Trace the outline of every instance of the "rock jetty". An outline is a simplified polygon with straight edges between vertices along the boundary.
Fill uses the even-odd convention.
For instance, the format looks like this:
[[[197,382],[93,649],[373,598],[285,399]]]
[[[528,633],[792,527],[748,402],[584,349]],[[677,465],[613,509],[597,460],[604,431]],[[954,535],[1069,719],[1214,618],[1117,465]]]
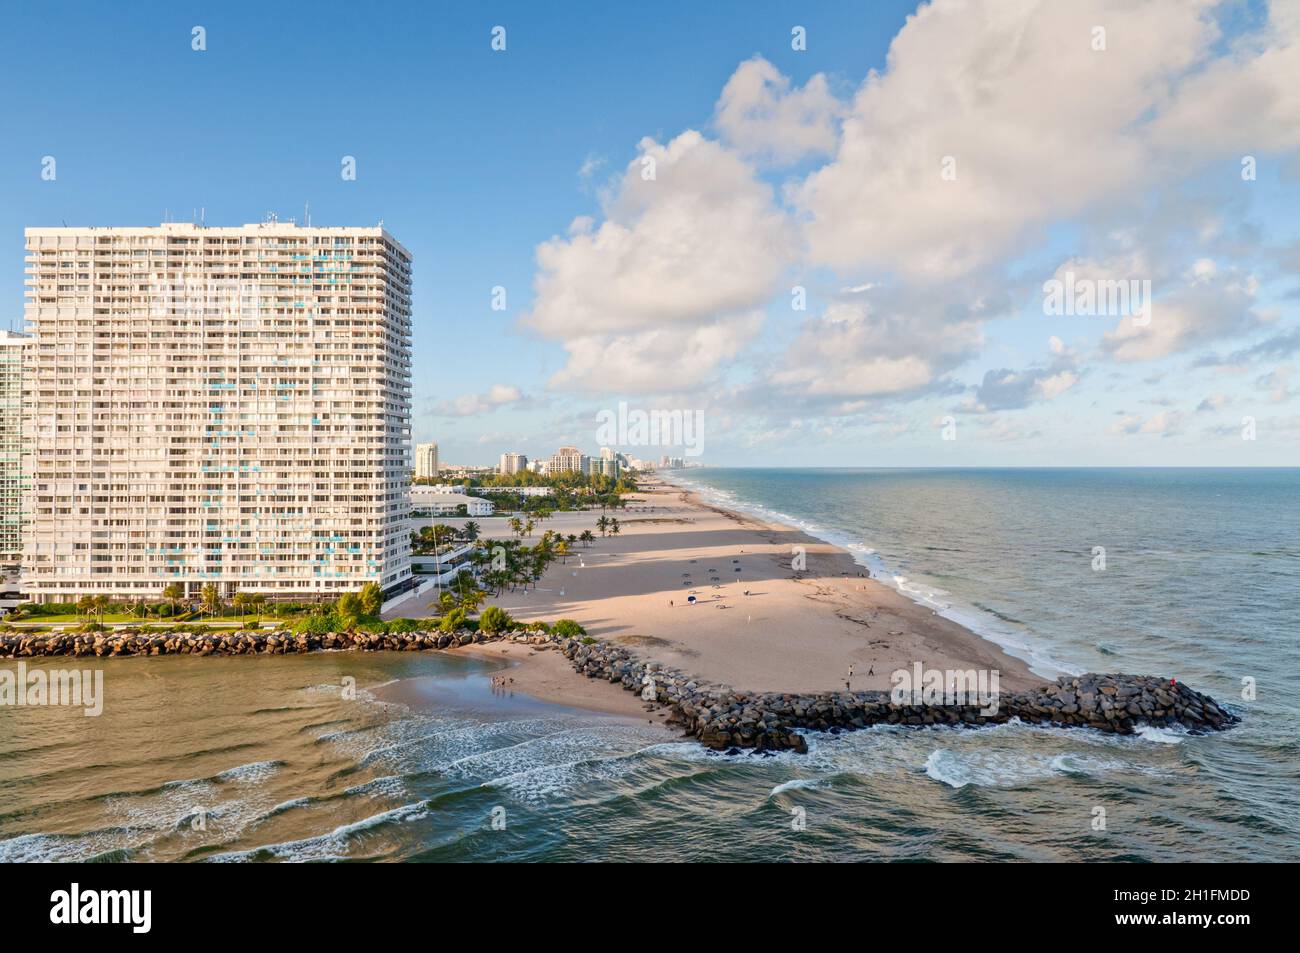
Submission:
[[[604,641],[563,637],[547,633],[488,634],[476,631],[441,632],[297,634],[283,631],[170,632],[120,630],[97,633],[0,633],[0,659],[49,656],[104,657],[175,655],[219,656],[296,654],[324,650],[373,651],[419,651],[506,640],[562,651],[579,674],[612,682],[640,695],[649,706],[668,709],[668,722],[711,749],[808,750],[802,731],[842,731],[878,725],[977,727],[1017,720],[1032,724],[1082,727],[1129,735],[1142,726],[1181,727],[1195,733],[1231,728],[1241,720],[1207,696],[1173,680],[1151,676],[1091,673],[1057,678],[1055,682],[1025,691],[1000,693],[995,710],[984,714],[978,705],[894,704],[888,692],[756,693],[702,681],[651,660],[643,660],[623,646]]]
[[[1172,680],[1150,676],[1090,673],[1078,676],[1062,676],[1052,683],[1026,691],[999,694],[996,713],[982,714],[980,706],[895,704],[884,691],[803,693],[745,692],[718,685],[705,685],[680,672],[638,660],[624,648],[604,642],[587,645],[571,642],[562,648],[580,673],[621,683],[629,691],[652,689],[656,702],[671,709],[670,723],[677,724],[707,747],[715,749],[746,748],[807,751],[800,729],[824,731],[851,730],[879,724],[969,727],[1005,723],[1013,719],[1032,724],[1085,727],[1118,734],[1131,734],[1142,725],[1169,727],[1179,725],[1193,732],[1223,730],[1241,720],[1206,696]]]

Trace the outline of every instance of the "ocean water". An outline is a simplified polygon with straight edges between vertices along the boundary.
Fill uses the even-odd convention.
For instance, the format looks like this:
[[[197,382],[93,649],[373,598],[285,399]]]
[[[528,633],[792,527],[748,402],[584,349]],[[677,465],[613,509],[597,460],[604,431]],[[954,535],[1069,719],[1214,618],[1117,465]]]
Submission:
[[[329,860],[927,860],[1293,860],[1300,845],[1300,696],[1300,470],[719,470],[675,473],[717,502],[789,522],[850,549],[878,577],[1009,647],[1044,673],[1095,670],[1168,674],[1212,694],[1245,719],[1234,731],[1202,737],[1155,729],[1129,738],[1014,724],[981,730],[877,728],[853,733],[808,735],[808,755],[722,755],[664,737],[650,726],[491,694],[489,661],[440,655],[335,653],[264,659],[128,659],[87,662],[104,671],[106,703],[100,718],[69,709],[0,707],[0,861],[97,859],[238,862]],[[412,707],[382,701],[386,682],[417,677],[429,702]],[[1105,547],[1105,569],[1093,569],[1097,546]],[[63,658],[36,664],[65,669]]]

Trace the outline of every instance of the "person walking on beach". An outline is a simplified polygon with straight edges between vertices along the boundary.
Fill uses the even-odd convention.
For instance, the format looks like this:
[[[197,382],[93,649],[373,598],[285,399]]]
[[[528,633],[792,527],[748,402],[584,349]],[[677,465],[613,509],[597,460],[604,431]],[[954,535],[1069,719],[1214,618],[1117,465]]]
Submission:
[[[846,681],[846,690],[851,692],[851,682],[854,672],[854,666],[851,662],[848,667],[848,671]]]

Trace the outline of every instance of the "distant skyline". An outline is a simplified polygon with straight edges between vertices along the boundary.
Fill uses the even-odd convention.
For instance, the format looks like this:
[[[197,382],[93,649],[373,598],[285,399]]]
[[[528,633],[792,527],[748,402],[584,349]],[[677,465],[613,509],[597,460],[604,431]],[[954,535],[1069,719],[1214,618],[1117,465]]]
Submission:
[[[649,8],[588,3],[413,6],[387,17],[349,3],[314,3],[308,18],[295,8],[253,3],[22,6],[5,10],[0,39],[0,119],[9,133],[0,149],[3,327],[22,326],[24,226],[152,225],[201,213],[212,226],[310,216],[316,225],[385,225],[414,255],[415,349],[414,442],[437,441],[441,463],[492,464],[504,450],[545,458],[563,444],[598,451],[597,414],[620,405],[703,413],[702,464],[728,466],[1300,466],[1300,12],[1294,4],[1186,0],[1050,3],[723,3]],[[1118,314],[1073,293],[1101,281],[1121,281],[1150,312]],[[632,456],[682,455],[672,446],[621,446]],[[1071,289],[1064,308],[1053,308],[1045,283]],[[493,27],[505,27],[506,50],[491,49]],[[206,50],[192,50],[193,27],[203,26]],[[339,175],[346,156],[355,158],[355,181]]]

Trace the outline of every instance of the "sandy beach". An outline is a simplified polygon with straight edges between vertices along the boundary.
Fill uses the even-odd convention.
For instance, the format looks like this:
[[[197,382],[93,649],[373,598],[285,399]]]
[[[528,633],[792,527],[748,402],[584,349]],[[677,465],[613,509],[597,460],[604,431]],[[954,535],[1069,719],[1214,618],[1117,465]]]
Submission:
[[[522,621],[574,618],[594,637],[621,642],[643,656],[707,679],[747,690],[808,692],[843,689],[853,666],[852,689],[889,689],[891,672],[921,662],[929,669],[998,669],[1004,691],[1027,687],[1046,681],[996,645],[876,581],[846,551],[787,526],[765,522],[701,502],[695,495],[663,482],[647,481],[617,514],[621,533],[577,546],[564,564],[556,561],[534,590],[507,592],[491,600]],[[646,716],[634,694],[576,676],[559,653],[533,651],[524,646],[475,646],[475,652],[517,663],[511,674],[520,690],[543,699],[619,714]],[[547,528],[563,535],[594,529],[600,510],[557,514],[534,530],[534,539]],[[487,538],[510,537],[506,517],[477,520]],[[396,607],[389,616],[425,614],[428,595]],[[802,570],[792,567],[802,549]]]

